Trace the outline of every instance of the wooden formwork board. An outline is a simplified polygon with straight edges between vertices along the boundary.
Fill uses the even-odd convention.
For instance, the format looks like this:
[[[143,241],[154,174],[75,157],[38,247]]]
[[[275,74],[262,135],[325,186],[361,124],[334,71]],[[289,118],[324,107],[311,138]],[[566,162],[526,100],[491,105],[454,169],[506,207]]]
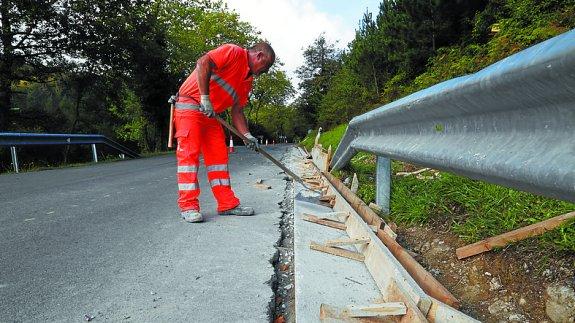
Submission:
[[[405,293],[403,299],[386,299],[386,301],[402,301],[409,300],[418,307],[422,314],[426,314],[431,306],[431,300],[417,284],[394,257],[358,214],[350,209],[350,215],[345,223],[347,232],[350,238],[368,237],[372,240],[370,244],[357,246],[358,251],[364,254],[365,258],[364,262],[381,291],[387,291],[390,285],[395,284],[396,289]],[[344,209],[346,205],[351,208],[348,204],[341,201],[341,195],[337,204]]]
[[[397,321],[404,322],[478,322],[478,321],[462,313],[441,301],[429,296],[417,283],[396,258],[398,254],[411,264],[412,270],[416,271],[417,277],[425,283],[428,289],[439,288],[438,295],[458,306],[459,302],[438,282],[413,259],[394,239],[393,235],[383,230],[386,226],[379,216],[366,219],[359,215],[356,211],[339,192],[328,179],[326,194],[335,195],[333,210],[337,212],[343,212],[349,214],[345,221],[346,231],[351,239],[363,239],[369,236],[371,243],[357,246],[358,251],[365,256],[364,262],[387,302],[404,302],[407,307],[407,314]],[[315,165],[323,165],[325,154],[317,149],[311,154]],[[389,243],[394,253],[389,249]],[[373,229],[374,225],[377,230]]]
[[[347,205],[357,212],[360,217],[368,224],[374,225],[378,228],[376,234],[393,255],[423,290],[429,295],[451,306],[458,307],[460,302],[441,284],[427,271],[400,245],[395,240],[396,235],[383,220],[361,200],[355,195],[337,179],[328,173],[323,173],[333,187],[332,190],[337,191],[344,199],[343,205]]]

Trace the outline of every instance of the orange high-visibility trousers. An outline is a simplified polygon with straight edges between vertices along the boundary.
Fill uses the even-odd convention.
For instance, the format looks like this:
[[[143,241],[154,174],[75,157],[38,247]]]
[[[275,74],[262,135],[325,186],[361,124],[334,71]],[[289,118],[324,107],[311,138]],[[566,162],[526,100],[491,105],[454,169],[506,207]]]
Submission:
[[[178,205],[182,211],[194,209],[200,211],[199,199],[200,189],[197,174],[199,166],[199,154],[203,155],[209,183],[218,205],[217,210],[222,211],[234,208],[241,203],[232,190],[228,168],[228,155],[223,128],[216,119],[209,118],[199,111],[190,111],[184,115],[177,112],[174,118],[176,132],[175,136],[178,142],[176,154],[177,160],[177,175],[179,196],[178,197]]]

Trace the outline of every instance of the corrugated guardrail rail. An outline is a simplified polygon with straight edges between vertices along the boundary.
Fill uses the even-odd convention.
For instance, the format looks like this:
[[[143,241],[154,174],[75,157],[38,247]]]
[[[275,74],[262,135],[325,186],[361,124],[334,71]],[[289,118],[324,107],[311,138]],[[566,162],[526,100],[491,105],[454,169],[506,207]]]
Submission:
[[[112,148],[132,158],[140,158],[139,154],[120,144],[102,135],[86,134],[52,134],[30,133],[0,133],[0,146],[10,146],[11,149],[13,165],[16,172],[18,172],[18,165],[15,146],[45,145],[67,145],[90,144],[92,145],[93,158],[97,163],[96,144],[103,144]]]
[[[478,179],[554,198],[575,202],[575,29],[515,54],[476,73],[449,80],[418,92],[352,119],[330,165],[335,169],[340,169],[359,151],[370,152],[382,157],[406,161],[420,165],[458,173],[471,178]]]

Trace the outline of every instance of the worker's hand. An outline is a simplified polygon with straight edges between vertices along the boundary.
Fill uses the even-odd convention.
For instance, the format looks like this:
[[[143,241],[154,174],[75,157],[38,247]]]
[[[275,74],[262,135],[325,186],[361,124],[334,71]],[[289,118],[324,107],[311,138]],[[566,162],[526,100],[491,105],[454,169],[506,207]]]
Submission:
[[[257,151],[259,150],[259,146],[258,139],[254,137],[251,133],[247,132],[249,133],[244,134],[244,137],[246,137],[247,141],[244,141],[244,143],[248,148],[252,150]]]
[[[214,117],[215,113],[212,104],[210,100],[209,95],[201,95],[200,110],[203,114],[210,118]]]

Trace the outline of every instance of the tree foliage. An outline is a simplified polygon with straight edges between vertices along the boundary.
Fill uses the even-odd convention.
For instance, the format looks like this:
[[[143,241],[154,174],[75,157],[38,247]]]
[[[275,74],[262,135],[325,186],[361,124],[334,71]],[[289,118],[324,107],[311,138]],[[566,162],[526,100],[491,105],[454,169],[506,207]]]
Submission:
[[[276,140],[281,136],[293,137],[295,132],[293,122],[295,112],[294,108],[288,105],[288,100],[296,93],[286,73],[275,67],[266,74],[264,74],[255,79],[253,88],[248,105],[246,107],[246,114],[250,122],[254,124],[260,125],[266,137]],[[276,65],[281,66],[279,62]]]
[[[207,1],[187,0],[183,1],[173,0],[162,0],[159,5],[160,18],[167,27],[167,36],[168,40],[167,49],[169,56],[169,69],[172,74],[186,77],[195,67],[195,61],[206,52],[224,43],[232,43],[244,46],[251,45],[258,40],[257,33],[251,25],[240,20],[237,13],[228,11],[221,1]]]
[[[382,0],[377,13],[366,12],[359,22],[355,37],[344,52],[336,58],[338,68],[332,73],[317,74],[318,59],[308,54],[305,64],[299,70],[308,72],[300,75],[304,81],[300,87],[301,95],[297,103],[302,112],[308,113],[309,126],[329,128],[347,122],[353,117],[369,110],[445,80],[465,74],[472,73],[520,50],[575,27],[575,0],[538,1],[534,0]],[[319,83],[328,85],[319,92],[314,85]],[[319,42],[315,41],[308,49],[317,48]]]
[[[198,57],[220,44],[229,42],[248,47],[260,39],[259,32],[218,0],[1,0],[0,8],[0,131],[26,131],[100,133],[114,138],[135,149],[154,151],[166,146],[169,107],[166,100],[193,68]],[[522,49],[575,27],[575,0],[382,0],[376,13],[366,12],[359,22],[354,38],[342,52],[321,33],[304,51],[304,63],[296,72],[301,82],[294,88],[278,63],[271,73],[257,79],[246,111],[254,133],[272,138],[304,136],[310,128],[320,126],[329,127],[347,122],[354,116],[444,80],[475,71]],[[56,153],[72,158],[73,150]]]
[[[304,122],[304,126],[308,127],[313,125],[317,122],[318,112],[322,99],[326,94],[331,86],[331,82],[334,76],[340,68],[340,52],[336,49],[334,44],[327,41],[324,34],[320,34],[316,40],[304,50],[303,54],[305,63],[296,70],[296,73],[301,80],[299,87],[301,93],[296,104],[298,111]]]
[[[66,0],[1,0],[0,6],[0,129],[6,129],[9,124],[9,112],[12,107],[13,91],[11,86],[20,81],[39,81],[56,71],[61,64],[68,45],[67,33],[69,32],[70,24],[67,18],[70,10],[70,3]]]
[[[238,14],[227,9],[222,1],[192,0],[2,0],[0,7],[1,20],[0,93],[0,129],[4,131],[93,132],[109,135],[129,145],[152,151],[166,145],[169,109],[167,99],[195,66],[196,59],[209,50],[225,43],[235,43],[242,46],[249,46],[259,40],[258,33],[251,25],[240,20]],[[286,87],[287,80],[284,73],[279,87]],[[269,95],[275,99],[278,95],[272,87]],[[274,87],[273,81],[264,85]],[[44,119],[32,122],[36,117]]]

